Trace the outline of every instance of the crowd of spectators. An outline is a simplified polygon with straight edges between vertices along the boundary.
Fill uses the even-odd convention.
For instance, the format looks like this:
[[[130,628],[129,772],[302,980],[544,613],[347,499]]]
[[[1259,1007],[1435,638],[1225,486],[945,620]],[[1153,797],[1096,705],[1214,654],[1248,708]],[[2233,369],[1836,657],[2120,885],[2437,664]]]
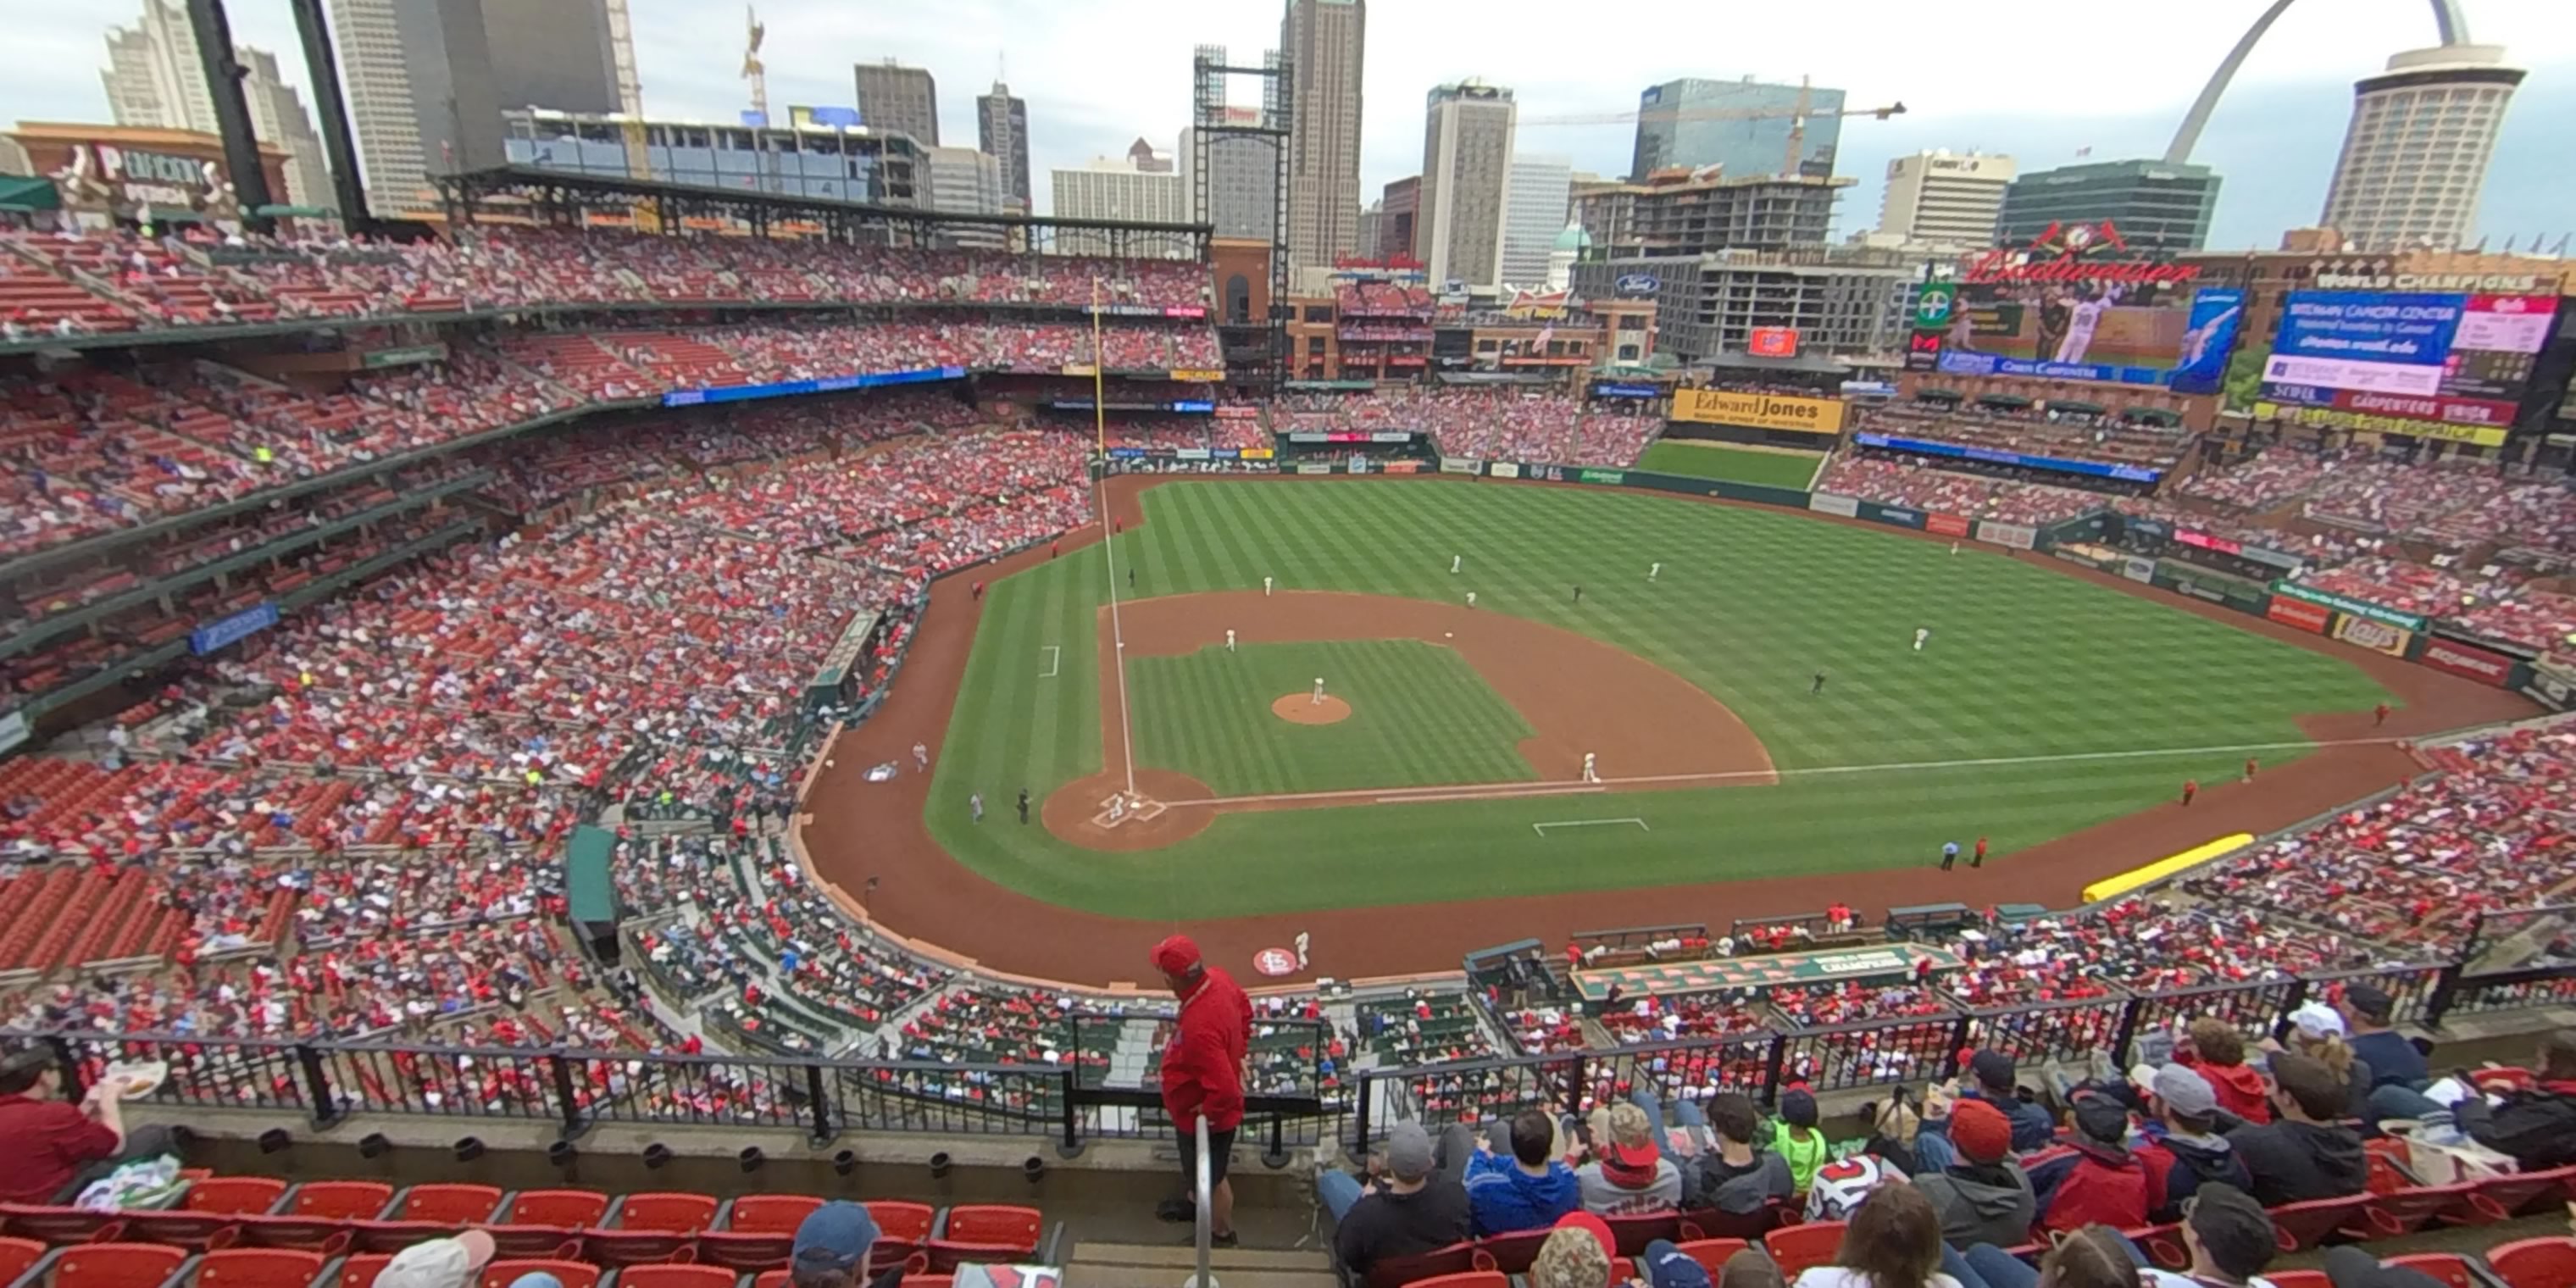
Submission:
[[[2088,412],[1997,410],[1974,407],[1938,407],[1921,403],[1890,403],[1870,411],[1867,428],[1886,435],[1959,445],[1977,450],[2168,470],[2178,464],[2191,436],[2179,426],[2148,425]]]
[[[2104,507],[2109,499],[2100,493],[1969,473],[1940,467],[1922,459],[1876,450],[1847,449],[1829,463],[1816,484],[1817,490],[1931,512],[2031,526],[2050,524]]]
[[[1429,434],[1443,455],[1570,465],[1632,466],[1657,427],[1656,416],[1634,404],[1588,401],[1561,389],[1487,385],[1393,385],[1369,394],[1290,394],[1283,399],[1271,427],[1281,432],[1414,430]]]

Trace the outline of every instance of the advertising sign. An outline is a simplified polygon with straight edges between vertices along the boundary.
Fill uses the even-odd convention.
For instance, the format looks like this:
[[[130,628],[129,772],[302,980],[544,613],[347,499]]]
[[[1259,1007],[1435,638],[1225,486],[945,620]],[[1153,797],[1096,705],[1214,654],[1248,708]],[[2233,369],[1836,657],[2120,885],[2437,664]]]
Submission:
[[[1747,353],[1753,356],[1787,358],[1796,356],[1799,348],[1799,332],[1793,327],[1756,327],[1751,329],[1748,340]]]
[[[1591,386],[1591,396],[1596,399],[1614,398],[1619,399],[1651,399],[1661,396],[1662,391],[1656,385],[1596,381]]]
[[[2485,650],[2437,638],[2429,639],[2420,660],[2423,664],[2434,669],[2476,680],[2498,688],[2507,687],[2513,672],[2513,660]]]
[[[1508,479],[1519,478],[1521,474],[1520,465],[1514,462],[1493,462],[1487,468],[1486,473],[1492,477]]]
[[[2216,389],[2236,340],[2244,312],[2245,292],[2234,288],[2206,288],[2185,296],[2180,289],[2120,282],[2085,283],[2041,285],[1970,285],[1963,295],[1933,366],[1943,373],[1965,376],[2007,376],[2174,388],[2203,394]]]
[[[2333,616],[2327,608],[2301,600],[2276,595],[2267,607],[2265,615],[2269,620],[2314,634],[2324,634]]]
[[[1274,455],[1273,448],[1246,448],[1239,451],[1240,459],[1253,460],[1265,460],[1272,459]]]
[[[2274,582],[2272,589],[2274,593],[2334,609],[2349,615],[2365,617],[2412,632],[2423,629],[2424,619],[2419,616],[2364,601],[2317,590],[2286,580]]]
[[[2257,418],[2289,423],[2405,435],[2435,440],[2468,443],[2483,446],[2501,446],[2509,436],[2507,427],[2489,427],[2402,418],[2320,406],[2303,406],[2271,401],[2257,401],[2253,410]]]
[[[1944,333],[1917,331],[1909,335],[1905,368],[1910,371],[1925,372],[1936,370],[1945,345]]]
[[[0,752],[8,751],[26,742],[30,736],[29,724],[23,711],[13,710],[0,715]]]
[[[1620,486],[1625,484],[1625,475],[1622,471],[1588,468],[1580,470],[1577,477],[1580,482],[1612,486]]]
[[[2120,570],[2122,575],[2129,580],[2144,583],[2152,582],[2156,567],[2156,560],[2137,556],[2125,556]]]
[[[1296,472],[1302,475],[1327,475],[1331,473],[1333,467],[1327,462],[1304,462],[1297,465]]]
[[[2544,658],[2533,662],[2530,681],[2520,691],[2553,710],[2564,711],[2576,706],[2576,672],[2572,672],[2552,660]]]
[[[2382,621],[2350,613],[2338,615],[2333,634],[2337,639],[2394,656],[2403,656],[2412,638],[2412,632]]]
[[[1897,438],[1863,431],[1854,436],[1854,441],[1864,446],[1882,447],[1924,455],[1976,460],[2131,481],[2153,483],[2161,477],[2162,471],[2153,468],[2036,456],[1942,442]]]
[[[1958,538],[1970,536],[1971,522],[1964,517],[1934,512],[1926,517],[1925,529],[1934,535]]]
[[[279,621],[279,610],[274,602],[263,602],[242,611],[208,622],[192,631],[189,637],[191,652],[197,655],[208,654],[272,627]]]
[[[1671,420],[1830,435],[1842,430],[1844,404],[1838,400],[1804,398],[1703,389],[1676,390]]]
[[[1475,475],[1482,473],[1481,463],[1478,459],[1442,456],[1439,461],[1439,472],[1448,474]]]
[[[1857,517],[1857,500],[1851,497],[1820,492],[1810,495],[1809,508],[1816,512],[1846,517]]]
[[[946,367],[890,372],[872,373],[768,384],[679,390],[666,393],[661,400],[664,406],[700,405],[890,386],[929,383],[966,377],[967,373],[964,367]]]
[[[1982,520],[1977,526],[1977,536],[1979,540],[2020,550],[2035,550],[2037,531],[2029,526]]]
[[[2322,290],[2293,292],[2285,300],[2272,354],[2264,370],[2262,395],[2272,401],[2406,420],[2505,428],[2527,391],[2539,353],[2549,338],[2559,302],[2555,296],[2536,294],[2418,293]]]
[[[1171,369],[1168,377],[1174,381],[1197,382],[1214,382],[1223,380],[1226,376],[1222,369]]]
[[[1959,285],[1955,281],[1939,280],[1926,283],[1918,289],[1913,319],[1913,328],[1918,331],[1946,331],[1951,324],[1958,302]]]
[[[1963,266],[1964,281],[1971,286],[1995,284],[2016,285],[2040,284],[2097,287],[2116,285],[2154,286],[2187,283],[2199,277],[2201,268],[2133,253],[2111,220],[2095,224],[2054,222],[2026,248],[1987,250],[1969,258]]]
[[[1659,279],[1652,275],[1640,273],[1627,273],[1615,278],[1614,291],[1619,296],[1632,298],[1653,295],[1660,287]]]

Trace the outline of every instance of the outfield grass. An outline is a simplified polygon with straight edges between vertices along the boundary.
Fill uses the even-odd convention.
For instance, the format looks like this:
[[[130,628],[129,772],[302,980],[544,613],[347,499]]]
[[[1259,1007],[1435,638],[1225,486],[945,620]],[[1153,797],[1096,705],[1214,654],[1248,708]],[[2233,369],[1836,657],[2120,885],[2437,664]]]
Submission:
[[[1823,457],[1820,453],[1766,452],[1688,440],[1656,441],[1642,456],[1637,467],[1641,470],[1800,490],[1807,489]]]
[[[1477,783],[1535,779],[1536,773],[1515,748],[1535,732],[1456,652],[1416,640],[1347,640],[1244,646],[1231,653],[1217,645],[1184,656],[1131,657],[1127,674],[1138,765],[1187,773],[1225,795],[1255,795],[1444,783]],[[1271,703],[1285,695],[1306,695],[1317,677],[1328,677],[1327,692],[1351,704],[1351,718],[1333,725],[1293,726],[1271,712]]]
[[[929,827],[954,856],[991,878],[1057,904],[1129,916],[1220,916],[1926,864],[1944,841],[1989,836],[1998,857],[2167,800],[2184,777],[2233,778],[2245,744],[2301,741],[2295,714],[2365,710],[2388,695],[2354,665],[2000,556],[1782,513],[1626,493],[1424,481],[1338,480],[1328,483],[1175,482],[1145,493],[1146,523],[1118,540],[1119,564],[1137,566],[1139,596],[1258,587],[1268,574],[1284,589],[1328,589],[1442,600],[1477,590],[1480,610],[1513,613],[1597,637],[1683,676],[1735,710],[1787,774],[1780,786],[1656,792],[1597,801],[1488,801],[1223,815],[1195,839],[1161,850],[1112,855],[1065,846],[1036,827],[972,827],[963,804],[970,791],[1003,800],[1024,785],[1037,795],[1100,767],[1095,622],[1107,581],[1097,545],[994,584],[935,779]],[[1608,813],[1648,817],[1652,832],[1594,827],[1535,836],[1529,824]],[[1934,632],[1925,652],[1909,648],[1918,625]],[[1263,730],[1277,748],[1305,729]],[[1831,673],[1824,695],[1808,694],[1815,670]],[[1059,672],[1048,679],[1050,645],[1063,649]]]

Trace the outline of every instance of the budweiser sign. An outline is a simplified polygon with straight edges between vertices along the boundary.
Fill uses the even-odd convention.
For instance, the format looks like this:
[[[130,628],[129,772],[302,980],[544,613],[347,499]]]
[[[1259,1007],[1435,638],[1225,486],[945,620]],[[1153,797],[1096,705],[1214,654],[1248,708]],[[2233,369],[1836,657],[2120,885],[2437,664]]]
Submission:
[[[1973,284],[2057,283],[2090,282],[2140,284],[2167,284],[2191,281],[2200,276],[2200,266],[2131,257],[2124,239],[2110,221],[2095,225],[2054,223],[2025,249],[1986,251],[1967,260],[1963,280]]]

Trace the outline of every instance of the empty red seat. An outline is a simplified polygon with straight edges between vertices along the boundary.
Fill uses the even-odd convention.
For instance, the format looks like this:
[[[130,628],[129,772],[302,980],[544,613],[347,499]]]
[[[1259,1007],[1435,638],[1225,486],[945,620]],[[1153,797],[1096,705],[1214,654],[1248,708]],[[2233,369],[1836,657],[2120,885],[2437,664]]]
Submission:
[[[1658,1240],[1676,1241],[1680,1235],[1679,1213],[1666,1212],[1604,1217],[1604,1222],[1613,1236],[1618,1257],[1632,1257],[1642,1255],[1647,1245]]]
[[[0,1229],[12,1236],[34,1240],[50,1246],[114,1240],[123,1227],[118,1214],[86,1211],[66,1206],[15,1204],[0,1204]]]
[[[2374,1197],[2365,1193],[2282,1205],[2270,1209],[2279,1247],[2283,1253],[2295,1253],[2319,1246],[2325,1239],[2350,1225],[2367,1222],[2366,1212]]]
[[[950,1208],[937,1236],[928,1240],[929,1269],[933,1274],[950,1273],[961,1263],[985,1261],[1007,1262],[1027,1259],[1036,1253],[1042,1230],[1042,1217],[1038,1209],[1008,1205],[962,1205]],[[872,1248],[871,1263],[882,1260]]]
[[[2297,1270],[2267,1271],[2263,1277],[2275,1288],[2333,1288],[2332,1282],[2321,1270]]]
[[[1762,1236],[1763,1246],[1781,1270],[1784,1279],[1793,1279],[1807,1268],[1829,1264],[1838,1250],[1845,1227],[1844,1222],[1811,1222],[1776,1229]]]
[[[2556,1204],[2563,1197],[2576,1197],[2576,1164],[2565,1167],[2537,1172],[2504,1174],[2485,1178],[2477,1183],[2478,1192],[2511,1216],[2525,1215]]]
[[[714,1197],[698,1193],[655,1192],[628,1195],[619,1201],[607,1222],[607,1228],[623,1230],[648,1230],[694,1232],[708,1228],[714,1221],[719,1205]]]
[[[473,1184],[433,1183],[412,1186],[401,1193],[385,1216],[390,1220],[432,1222],[460,1226],[490,1221],[501,1204],[502,1192],[499,1187]]]
[[[2392,1237],[2410,1233],[2436,1222],[2447,1225],[2483,1225],[2507,1219],[2501,1207],[2478,1193],[2476,1181],[2443,1186],[2410,1186],[2372,1195],[2369,1207],[2374,1228],[2370,1237]]]
[[[1476,1245],[1470,1241],[1412,1256],[1384,1259],[1372,1266],[1363,1281],[1365,1288],[1402,1288],[1423,1280],[1473,1271],[1475,1267]]]
[[[276,1249],[226,1249],[205,1253],[196,1265],[195,1288],[305,1288],[318,1276],[326,1260],[321,1252]]]
[[[2190,1265],[2190,1254],[2183,1242],[2179,1222],[2124,1231],[2124,1235],[2144,1252],[2151,1265],[2168,1270],[2181,1271]]]
[[[916,1256],[925,1256],[933,1233],[936,1210],[927,1204],[899,1201],[876,1201],[864,1204],[879,1228],[879,1239],[871,1249],[869,1260],[870,1274],[879,1274],[896,1265],[906,1263]]]
[[[186,1211],[235,1214],[266,1213],[273,1209],[288,1187],[286,1181],[269,1177],[217,1177],[194,1181],[180,1205]]]
[[[2503,1244],[2489,1250],[2485,1260],[2496,1276],[2510,1288],[2565,1288],[2576,1283],[2576,1238],[2560,1236],[2529,1239]]]
[[[393,1197],[394,1189],[390,1184],[368,1181],[308,1182],[297,1186],[289,1196],[283,1213],[298,1216],[332,1218],[343,1220],[375,1218],[382,1214]]]
[[[15,1238],[0,1238],[0,1282],[13,1282],[47,1253],[46,1245],[33,1239]]]
[[[731,1270],[710,1266],[657,1264],[631,1266],[618,1271],[610,1288],[734,1288],[738,1276]]]
[[[1543,1227],[1486,1237],[1478,1241],[1479,1265],[1500,1271],[1507,1275],[1523,1274],[1530,1268],[1539,1249],[1553,1232],[1552,1228]]]
[[[742,1271],[766,1271],[785,1266],[792,1250],[793,1235],[799,1224],[823,1202],[819,1197],[803,1195],[751,1195],[734,1199],[721,1215],[720,1228],[700,1232],[697,1242],[698,1261]],[[929,1226],[929,1209],[922,1207],[921,1228],[925,1236]],[[878,1214],[882,1240],[886,1217]]]
[[[79,1244],[62,1250],[52,1264],[51,1288],[158,1288],[189,1256],[184,1249],[163,1245],[128,1243]]]
[[[482,1288],[506,1288],[522,1275],[541,1272],[555,1276],[565,1288],[596,1288],[602,1273],[601,1268],[585,1262],[557,1259],[508,1259],[492,1261],[485,1266],[479,1281]]]
[[[391,1259],[391,1253],[360,1253],[350,1255],[339,1262],[336,1283],[325,1288],[370,1288],[377,1274]]]
[[[516,1195],[501,1218],[504,1224],[546,1226],[566,1229],[581,1229],[598,1225],[606,1214],[610,1201],[607,1195],[589,1190],[558,1189],[522,1191]]]

